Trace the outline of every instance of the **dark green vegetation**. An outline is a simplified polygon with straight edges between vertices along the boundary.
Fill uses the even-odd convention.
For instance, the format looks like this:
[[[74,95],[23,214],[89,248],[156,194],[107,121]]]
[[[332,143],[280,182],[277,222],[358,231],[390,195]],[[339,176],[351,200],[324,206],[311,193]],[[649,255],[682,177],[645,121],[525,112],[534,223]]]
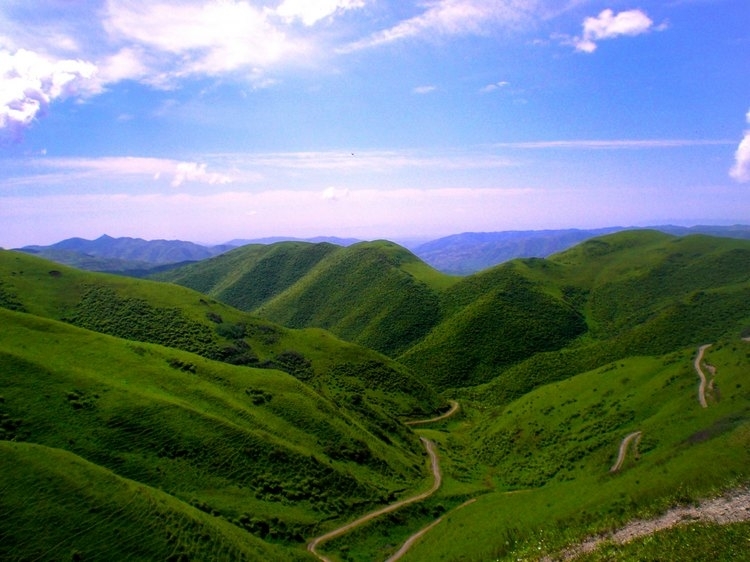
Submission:
[[[494,380],[494,387],[482,391],[495,394],[495,402],[517,397],[540,384],[561,379],[635,353],[660,354],[685,346],[697,345],[750,314],[750,246],[747,241],[695,236],[679,238],[654,231],[629,231],[587,241],[549,259],[516,260],[465,278],[449,277],[432,270],[403,248],[384,242],[359,244],[346,248],[298,243],[246,248],[162,275],[288,327],[322,327],[349,341],[373,348],[424,374],[436,388],[468,387]],[[260,266],[280,256],[288,258],[283,268]],[[313,267],[309,256],[325,254]],[[265,274],[266,269],[277,271],[277,275]]]
[[[395,356],[426,335],[439,318],[439,291],[455,280],[432,269],[406,250],[391,242],[358,243],[346,248],[325,244],[287,242],[266,246],[246,246],[210,260],[162,274],[157,279],[172,281],[204,292],[237,308],[254,312],[267,319],[295,328],[314,326],[329,330],[347,340]]]
[[[750,337],[750,242],[701,236],[678,238],[650,230],[598,237],[548,259],[520,259],[461,279],[440,274],[394,243],[378,242],[342,247],[298,242],[245,247],[170,273],[179,285],[80,272],[15,252],[0,253],[0,513],[12,513],[0,531],[0,559],[312,560],[303,543],[395,499],[413,495],[431,485],[417,433],[437,443],[444,479],[437,494],[325,543],[321,549],[334,561],[386,560],[409,535],[442,516],[443,520],[414,546],[403,560],[518,560],[554,555],[590,536],[748,482],[750,461],[750,342],[740,338]],[[724,527],[693,525],[626,546],[606,546],[591,559],[683,559],[713,559],[704,543],[709,534],[744,546],[750,523]],[[693,363],[698,345],[712,342],[703,359],[716,370],[704,410],[697,399],[698,379]],[[449,398],[458,398],[462,408],[456,417],[411,429],[402,422],[444,412]],[[619,470],[612,472],[622,439],[639,431]],[[719,559],[740,559],[733,544],[711,546]]]

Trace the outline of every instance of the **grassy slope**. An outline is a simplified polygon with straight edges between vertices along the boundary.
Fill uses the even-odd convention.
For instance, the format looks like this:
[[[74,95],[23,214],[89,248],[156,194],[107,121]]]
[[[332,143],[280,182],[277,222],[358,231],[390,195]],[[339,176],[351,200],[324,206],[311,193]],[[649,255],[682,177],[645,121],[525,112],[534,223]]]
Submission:
[[[586,328],[582,315],[560,296],[547,292],[543,286],[530,280],[517,264],[510,264],[464,279],[442,294],[442,321],[420,342],[397,358],[417,372],[427,373],[431,383],[440,388],[472,386],[492,379],[503,369],[538,352],[560,349],[584,332]]]
[[[29,463],[52,463],[64,450],[101,468],[81,468],[79,461],[69,460],[96,480],[108,471],[115,475],[165,493],[223,520],[219,527],[231,523],[262,538],[290,544],[318,532],[321,520],[357,513],[417,484],[423,476],[421,445],[403,431],[384,435],[382,426],[366,424],[356,410],[351,413],[284,372],[227,365],[165,347],[117,339],[30,315],[0,309],[0,318],[4,327],[0,340],[0,435],[4,440],[41,445],[49,449],[36,449]],[[29,512],[12,522],[19,527],[8,535],[21,536],[34,521]],[[24,492],[10,484],[11,467],[5,467],[3,481],[16,498]],[[174,517],[194,519],[194,512],[182,505]],[[88,508],[87,504],[68,498],[64,501]]]
[[[591,240],[549,259],[516,260],[463,279],[441,275],[398,246],[387,242],[364,243],[333,251],[290,286],[257,310],[262,316],[292,327],[319,326],[331,330],[339,336],[386,353],[425,377],[438,389],[467,387],[497,379],[494,401],[508,400],[546,381],[557,380],[634,353],[662,353],[715,336],[729,322],[742,316],[750,304],[748,280],[750,276],[750,246],[747,241],[697,236],[679,238],[654,231],[627,231]],[[272,270],[295,269],[283,259]]]
[[[731,330],[739,330],[750,311],[750,246],[747,241],[696,236],[677,238],[655,232],[639,231],[622,233],[588,241],[575,248],[546,260],[517,261],[500,268],[514,268],[548,294],[559,295],[585,318],[589,331],[571,345],[554,351],[537,353],[511,366],[495,370],[493,381],[461,394],[487,403],[501,404],[518,397],[538,385],[563,379],[621,358],[639,354],[657,355],[712,340]]]
[[[693,368],[694,348],[658,357],[632,357],[536,390],[500,408],[480,406],[481,412],[468,412],[478,421],[443,437],[443,451],[449,456],[458,450],[461,459],[474,458],[487,470],[484,483],[491,483],[495,490],[451,515],[415,547],[403,560],[502,560],[535,559],[547,552],[554,553],[592,533],[607,531],[634,517],[658,513],[673,505],[690,501],[748,481],[750,461],[750,345],[733,332],[707,351],[706,360],[717,367],[716,390],[708,396],[709,407],[702,410],[697,399],[697,376]],[[686,532],[676,531],[676,538],[666,539],[661,549],[643,546],[622,549],[622,556],[602,559],[629,559],[627,554],[650,552],[653,559],[663,559],[666,552],[685,551]],[[619,474],[610,473],[621,440],[632,431],[643,431],[637,455],[631,449]],[[728,530],[731,536],[747,536],[747,525]]]
[[[317,326],[328,329],[341,337],[392,356],[420,339],[432,328],[439,316],[439,291],[456,280],[437,272],[394,243],[381,241],[356,244],[328,256],[295,285],[257,309],[261,316],[291,327]]]
[[[246,245],[211,259],[204,260],[178,269],[153,276],[154,279],[176,283],[204,293],[241,310],[250,311],[256,308],[272,297],[288,288],[304,276],[322,259],[328,255],[341,250],[338,246],[327,243],[316,244],[301,242],[283,242],[269,245]]]
[[[0,453],[4,461],[0,464],[0,508],[5,515],[0,535],[0,556],[4,560],[179,560],[194,559],[224,561],[256,560],[285,561],[308,559],[292,550],[267,543],[222,519],[209,515],[159,490],[119,476],[66,451],[29,443],[0,441]]]
[[[353,391],[351,377],[359,376],[367,386],[362,407],[381,411],[385,421],[394,414],[415,415],[425,414],[439,406],[440,401],[435,393],[405,368],[375,352],[343,342],[320,330],[288,330],[220,303],[183,287],[162,283],[80,271],[17,252],[2,251],[0,255],[0,306],[58,320],[65,319],[77,325],[119,337],[162,344],[201,354],[205,357],[256,366],[279,368],[293,374],[334,398],[348,400]]]

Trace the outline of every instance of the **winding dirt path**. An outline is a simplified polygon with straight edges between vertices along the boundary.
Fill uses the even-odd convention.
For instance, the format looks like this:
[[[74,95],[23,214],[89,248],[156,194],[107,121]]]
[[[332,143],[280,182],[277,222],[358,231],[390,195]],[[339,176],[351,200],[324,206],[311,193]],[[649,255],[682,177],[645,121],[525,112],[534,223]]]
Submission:
[[[386,560],[386,562],[395,562],[405,555],[408,550],[424,535],[441,522],[447,514],[445,514],[434,521],[407,539],[396,553]],[[449,513],[452,513],[476,501],[476,498],[472,498],[459,506]]]
[[[425,420],[421,420],[411,421],[405,422],[405,425],[411,426],[428,424],[440,421],[450,417],[457,413],[460,407],[458,401],[450,400],[451,408],[445,413],[439,416],[429,419]]]
[[[706,386],[707,382],[707,378],[701,367],[701,363],[703,362],[704,352],[713,344],[704,344],[698,348],[698,352],[695,359],[694,364],[695,369],[700,379],[700,382],[698,392],[698,396],[699,402],[702,408],[707,408],[708,406],[705,395]]]
[[[642,431],[636,431],[626,436],[622,441],[619,448],[618,456],[617,460],[610,470],[611,474],[612,473],[618,472],[621,468],[624,461],[628,446],[635,439],[639,440],[642,434]]]
[[[434,443],[424,437],[420,437],[430,458],[431,464],[431,471],[433,475],[433,483],[430,489],[417,495],[408,498],[389,505],[367,514],[354,521],[311,540],[307,546],[307,550],[323,562],[333,562],[328,558],[317,551],[317,547],[323,543],[340,536],[380,516],[397,510],[407,505],[424,500],[434,494],[439,488],[442,482],[442,475],[440,469],[439,462]]]

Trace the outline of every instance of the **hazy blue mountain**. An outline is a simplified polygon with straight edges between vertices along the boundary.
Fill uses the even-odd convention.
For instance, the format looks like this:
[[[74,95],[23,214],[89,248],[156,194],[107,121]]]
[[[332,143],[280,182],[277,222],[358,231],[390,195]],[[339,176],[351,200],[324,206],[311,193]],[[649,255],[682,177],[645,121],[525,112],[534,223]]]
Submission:
[[[546,257],[572,247],[581,242],[595,237],[626,230],[625,226],[595,229],[575,229],[485,232],[468,232],[444,237],[410,248],[418,257],[436,269],[449,274],[468,275],[516,258]],[[668,225],[648,227],[672,235],[682,236],[693,234],[704,234],[721,237],[750,239],[750,225],[721,226],[703,225],[688,227]]]
[[[230,245],[224,245],[207,247],[191,242],[175,240],[155,240],[149,241],[138,238],[122,237],[116,239],[106,234],[94,240],[79,238],[72,238],[47,246],[26,246],[20,250],[29,253],[64,264],[87,270],[126,273],[139,273],[156,267],[185,262],[197,261],[209,258],[231,249]]]

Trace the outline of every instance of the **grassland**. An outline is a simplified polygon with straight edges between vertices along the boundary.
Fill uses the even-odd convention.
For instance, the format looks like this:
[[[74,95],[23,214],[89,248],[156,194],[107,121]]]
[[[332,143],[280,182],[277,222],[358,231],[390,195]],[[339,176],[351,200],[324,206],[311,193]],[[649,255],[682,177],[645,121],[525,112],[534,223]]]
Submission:
[[[750,482],[750,341],[750,252],[749,242],[696,236],[680,239],[648,231],[597,238],[547,260],[520,260],[462,279],[440,276],[395,245],[383,242],[355,245],[352,252],[306,244],[279,247],[255,257],[256,264],[268,259],[269,287],[285,288],[263,306],[304,319],[328,317],[337,331],[343,318],[362,329],[351,331],[353,341],[372,331],[400,362],[316,328],[290,329],[219,302],[218,297],[171,284],[87,273],[14,252],[0,253],[0,459],[0,511],[12,514],[0,531],[0,559],[312,560],[304,542],[372,510],[430,487],[421,436],[436,444],[444,478],[432,497],[389,514],[325,543],[325,553],[335,562],[361,562],[388,558],[411,534],[443,517],[402,560],[534,560],[557,555],[586,538]],[[746,541],[748,524],[719,527],[697,523],[628,545],[606,545],[589,559],[662,559],[694,552],[693,560],[713,559],[701,541],[710,533],[729,541]],[[703,360],[712,366],[705,408],[700,405],[694,360],[699,346],[710,343]],[[407,426],[404,421],[431,417],[448,408],[449,399],[460,400],[459,414],[424,426]],[[628,448],[620,470],[612,471],[622,439],[636,431],[642,436]],[[406,311],[411,304],[427,328],[419,335]],[[731,543],[716,550],[718,558],[735,559],[739,551]]]

